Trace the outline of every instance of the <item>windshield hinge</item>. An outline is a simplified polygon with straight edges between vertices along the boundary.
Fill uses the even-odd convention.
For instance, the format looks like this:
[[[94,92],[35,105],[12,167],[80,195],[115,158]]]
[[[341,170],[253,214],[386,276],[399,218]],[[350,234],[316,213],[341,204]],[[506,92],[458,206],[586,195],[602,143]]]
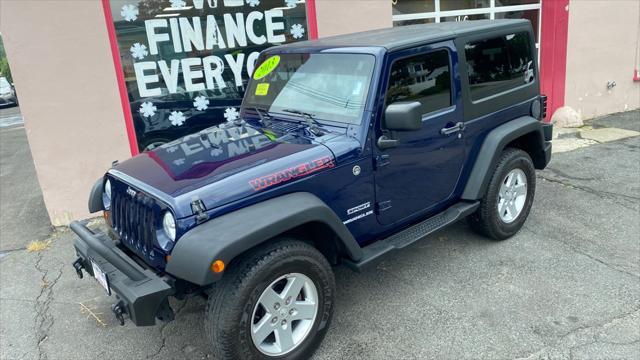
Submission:
[[[206,209],[202,200],[197,197],[193,197],[195,198],[192,198],[191,207],[193,214],[196,215],[196,220],[197,224],[201,224],[209,219],[209,215],[206,213]]]

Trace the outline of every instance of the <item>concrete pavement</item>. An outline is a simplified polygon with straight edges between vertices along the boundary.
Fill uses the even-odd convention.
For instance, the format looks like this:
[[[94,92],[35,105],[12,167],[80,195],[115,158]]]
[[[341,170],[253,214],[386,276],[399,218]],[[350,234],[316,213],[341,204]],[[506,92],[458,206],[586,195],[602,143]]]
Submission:
[[[409,249],[388,257],[375,269],[359,275],[341,266],[335,269],[338,290],[335,315],[329,333],[314,359],[450,359],[473,358],[496,359],[639,359],[640,352],[640,136],[555,154],[548,169],[538,173],[535,204],[524,229],[513,238],[502,242],[493,242],[473,234],[463,222],[433,235]],[[50,248],[40,253],[12,252],[0,260],[0,359],[66,359],[105,358],[203,359],[211,357],[202,330],[204,300],[197,298],[172,302],[178,313],[175,321],[146,328],[136,328],[129,323],[120,327],[109,311],[114,297],[108,297],[93,279],[78,280],[70,264],[74,258],[72,247],[73,235],[68,231],[55,232]]]

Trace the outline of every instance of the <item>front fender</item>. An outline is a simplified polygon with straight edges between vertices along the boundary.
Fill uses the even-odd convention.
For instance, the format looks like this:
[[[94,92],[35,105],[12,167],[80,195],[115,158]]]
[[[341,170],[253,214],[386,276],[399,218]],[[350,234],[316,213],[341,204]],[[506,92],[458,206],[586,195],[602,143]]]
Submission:
[[[352,235],[335,213],[321,200],[312,194],[300,192],[277,197],[221,216],[200,225],[188,232],[178,240],[173,249],[165,271],[176,277],[203,286],[208,285],[220,279],[222,274],[213,272],[210,268],[212,262],[219,259],[226,264],[245,251],[293,228],[311,222],[320,222],[330,227],[342,242],[347,256],[356,261],[362,258],[362,250]]]

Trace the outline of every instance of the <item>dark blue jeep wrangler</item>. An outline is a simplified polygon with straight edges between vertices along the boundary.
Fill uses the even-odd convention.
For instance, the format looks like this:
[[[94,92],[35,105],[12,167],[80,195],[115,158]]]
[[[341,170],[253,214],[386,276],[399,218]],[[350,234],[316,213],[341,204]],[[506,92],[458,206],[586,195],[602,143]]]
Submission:
[[[307,358],[316,349],[328,328],[333,310],[335,287],[331,265],[343,263],[357,271],[435,231],[466,217],[473,229],[497,241],[511,237],[523,226],[532,205],[535,189],[535,169],[543,169],[551,158],[551,126],[543,123],[546,101],[540,93],[534,36],[528,20],[505,20],[431,24],[372,31],[270,48],[261,54],[244,98],[239,119],[201,131],[114,165],[94,186],[89,201],[90,212],[104,211],[109,233],[95,233],[77,221],[70,226],[77,233],[75,269],[82,278],[83,270],[97,279],[117,300],[112,309],[122,323],[127,316],[138,326],[154,325],[157,318],[166,322],[174,317],[167,298],[203,294],[208,297],[205,329],[216,359]]]

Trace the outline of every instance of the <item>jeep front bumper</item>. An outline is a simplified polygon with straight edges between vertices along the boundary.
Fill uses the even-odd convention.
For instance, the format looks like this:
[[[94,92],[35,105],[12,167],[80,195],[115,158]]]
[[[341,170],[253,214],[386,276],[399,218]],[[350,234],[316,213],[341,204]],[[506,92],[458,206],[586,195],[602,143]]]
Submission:
[[[150,270],[142,267],[117,247],[114,242],[105,234],[95,233],[79,222],[75,221],[70,224],[70,227],[78,236],[74,244],[78,258],[73,265],[79,276],[82,277],[82,269],[94,277],[93,263],[106,275],[108,287],[120,301],[114,306],[113,311],[123,324],[122,314],[126,313],[136,326],[154,326],[156,317],[166,320],[171,320],[173,314],[168,303],[168,297],[174,293],[175,289],[165,280]]]

